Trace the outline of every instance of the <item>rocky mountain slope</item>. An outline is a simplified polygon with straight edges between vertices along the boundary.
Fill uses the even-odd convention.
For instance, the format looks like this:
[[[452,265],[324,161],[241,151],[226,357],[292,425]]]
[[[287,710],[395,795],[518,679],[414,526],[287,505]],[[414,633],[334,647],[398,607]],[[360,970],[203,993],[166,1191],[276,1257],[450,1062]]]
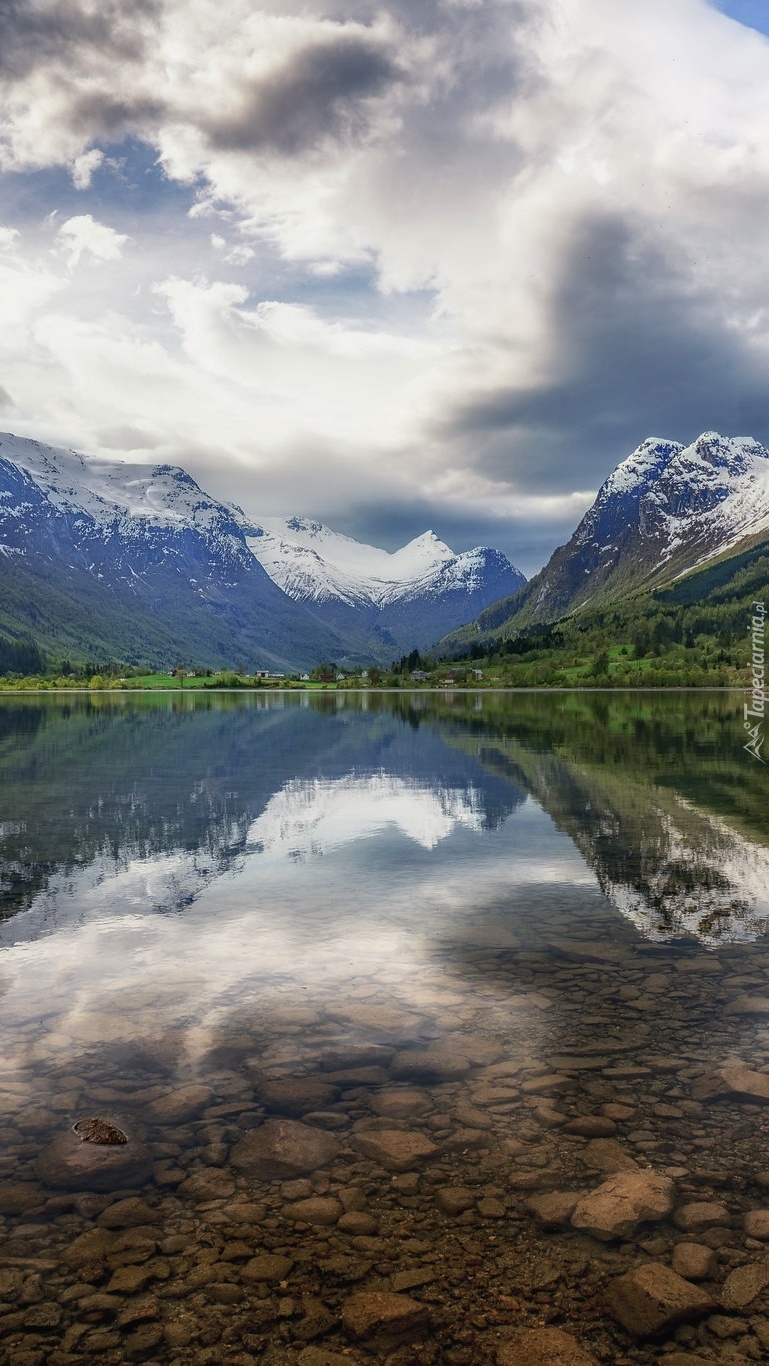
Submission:
[[[481,613],[474,627],[463,633],[471,639],[486,631],[504,634],[534,623],[552,621],[587,606],[598,606],[621,599],[630,593],[671,583],[687,572],[769,533],[769,451],[751,438],[727,438],[708,431],[690,446],[654,438],[645,441],[606,479],[594,503],[566,545],[557,549],[546,566],[516,594]]]
[[[523,580],[500,552],[483,549],[456,556],[430,532],[394,555],[352,541],[311,522],[255,524],[240,510],[208,496],[182,468],[85,459],[76,453],[0,433],[0,630],[12,636],[28,633],[54,654],[76,659],[109,657],[164,666],[191,661],[213,667],[266,668],[280,672],[308,669],[325,658],[341,662],[389,662],[394,654],[426,647]]]

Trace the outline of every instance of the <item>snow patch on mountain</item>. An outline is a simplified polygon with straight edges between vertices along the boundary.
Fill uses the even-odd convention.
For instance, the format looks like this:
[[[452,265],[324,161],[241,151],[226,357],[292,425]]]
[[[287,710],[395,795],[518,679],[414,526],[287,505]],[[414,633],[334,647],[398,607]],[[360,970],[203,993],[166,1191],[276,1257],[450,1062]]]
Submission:
[[[177,528],[183,525],[191,525],[202,531],[225,519],[233,520],[228,510],[204,493],[192,478],[180,467],[168,465],[147,466],[97,459],[86,459],[75,451],[48,446],[33,440],[2,433],[0,437],[0,459],[8,460],[25,472],[44,493],[51,505],[63,513],[78,512],[86,514],[102,527],[114,524],[115,520],[133,519],[160,527]]]
[[[638,530],[642,536],[660,538],[659,565],[664,565],[680,548],[706,539],[708,543],[685,571],[734,545],[747,536],[769,529],[769,451],[751,437],[727,438],[709,430],[688,446],[655,438],[648,439],[613,471],[600,490],[590,517],[593,526],[615,501],[638,497]]]
[[[500,552],[481,547],[456,555],[431,529],[394,552],[363,544],[307,518],[293,517],[288,519],[268,518],[246,532],[247,543],[270,577],[291,597],[299,601],[327,602],[335,599],[351,605],[381,608],[414,598],[451,592],[475,592],[481,590],[487,575],[490,555],[497,557],[505,568],[523,582],[523,577]]]

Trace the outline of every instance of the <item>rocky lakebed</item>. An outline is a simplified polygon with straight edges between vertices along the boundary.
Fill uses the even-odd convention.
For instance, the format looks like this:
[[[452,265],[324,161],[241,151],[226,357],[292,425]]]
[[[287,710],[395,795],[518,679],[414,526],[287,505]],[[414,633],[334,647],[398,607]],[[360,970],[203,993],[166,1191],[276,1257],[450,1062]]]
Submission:
[[[0,1181],[0,1355],[7,1366],[61,1366],[150,1361],[185,1366],[411,1364],[557,1366],[737,1363],[769,1360],[769,946],[733,943],[708,952],[695,943],[649,943],[626,925],[609,936],[603,914],[570,930],[543,917],[530,941],[458,952],[422,969],[418,993],[396,968],[302,995],[287,980],[233,1002],[203,1038],[192,1020],[157,1029],[151,1001],[138,990],[107,1011],[81,1017],[79,1031],[40,1001],[16,1012],[14,1056],[3,1058]]]

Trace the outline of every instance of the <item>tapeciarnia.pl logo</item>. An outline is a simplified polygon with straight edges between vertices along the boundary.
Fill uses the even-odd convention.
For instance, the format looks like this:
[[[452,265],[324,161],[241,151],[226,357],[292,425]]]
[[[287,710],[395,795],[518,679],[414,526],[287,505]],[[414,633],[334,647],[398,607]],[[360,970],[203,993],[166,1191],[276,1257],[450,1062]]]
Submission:
[[[749,702],[744,703],[744,727],[749,733],[749,740],[743,749],[764,764],[766,760],[760,755],[764,739],[762,726],[765,714],[766,697],[765,682],[765,633],[766,611],[764,601],[753,603],[753,614],[749,631],[752,647],[751,656],[752,688]]]

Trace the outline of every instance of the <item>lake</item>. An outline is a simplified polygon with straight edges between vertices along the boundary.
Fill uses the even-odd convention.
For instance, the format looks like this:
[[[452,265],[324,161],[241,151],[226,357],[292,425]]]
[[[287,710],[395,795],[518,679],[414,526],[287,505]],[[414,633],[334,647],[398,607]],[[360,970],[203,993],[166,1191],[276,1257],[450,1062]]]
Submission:
[[[769,1358],[769,786],[764,766],[746,753],[738,693],[266,693],[10,695],[0,703],[0,1356],[16,1366],[68,1366],[68,1362],[279,1363],[538,1363],[747,1361]]]

